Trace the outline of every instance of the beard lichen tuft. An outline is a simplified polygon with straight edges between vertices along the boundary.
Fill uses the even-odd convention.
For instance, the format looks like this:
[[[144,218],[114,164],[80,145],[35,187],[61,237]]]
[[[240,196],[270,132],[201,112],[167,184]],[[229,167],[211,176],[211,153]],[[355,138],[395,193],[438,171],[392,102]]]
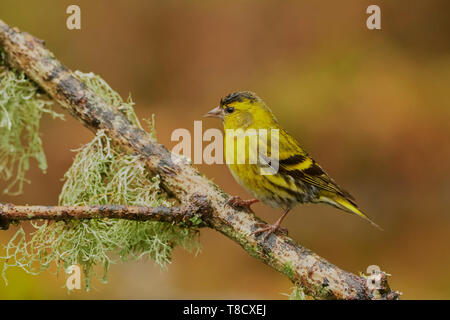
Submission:
[[[100,277],[105,281],[110,264],[120,261],[135,261],[149,258],[164,269],[170,262],[173,250],[177,245],[191,251],[200,249],[196,230],[182,227],[169,223],[150,221],[137,221],[114,219],[94,219],[88,220],[31,223],[35,229],[29,236],[29,241],[21,226],[6,248],[3,277],[8,267],[17,266],[32,274],[36,274],[55,265],[58,271],[75,264],[80,265],[84,273],[86,291],[90,288],[92,276]],[[65,182],[59,198],[60,205],[116,204],[125,205],[139,205],[152,207],[161,206],[171,206],[173,202],[161,188],[159,176],[150,173],[136,155],[126,154],[116,148],[104,131],[100,130],[91,142],[78,150],[71,168],[67,171],[64,177]],[[125,102],[99,77],[91,73],[87,74],[76,72],[77,76],[91,89],[126,115],[133,123],[142,128],[133,109],[133,104],[130,98]],[[103,276],[97,275],[93,268],[103,266]],[[149,136],[155,139],[152,128]]]
[[[62,118],[62,115],[53,111],[48,107],[53,103],[41,94],[37,85],[25,76],[23,72],[19,72],[8,68],[4,62],[4,55],[0,48],[0,178],[8,183],[4,193],[11,195],[17,195],[22,193],[24,183],[28,181],[25,176],[30,166],[30,160],[35,159],[40,169],[45,172],[47,168],[47,164],[39,132],[40,121],[43,114],[46,113],[52,116]]]

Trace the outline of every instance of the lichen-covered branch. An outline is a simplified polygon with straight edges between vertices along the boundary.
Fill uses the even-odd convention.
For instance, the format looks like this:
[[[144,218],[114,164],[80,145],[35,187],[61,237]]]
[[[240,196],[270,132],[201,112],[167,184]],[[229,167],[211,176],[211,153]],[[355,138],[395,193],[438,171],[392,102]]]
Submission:
[[[169,151],[163,146],[153,142],[145,132],[135,126],[122,114],[89,89],[67,68],[60,63],[51,52],[46,49],[44,43],[29,34],[11,28],[0,19],[0,43],[3,47],[10,65],[23,71],[65,109],[92,131],[102,130],[124,151],[139,155],[149,170],[160,175],[164,187],[183,204],[188,204],[194,195],[206,197],[209,203],[211,214],[204,218],[205,224],[218,231],[239,244],[244,250],[286,276],[294,283],[303,287],[306,294],[316,298],[339,299],[398,299],[398,293],[390,290],[385,281],[384,286],[377,291],[381,295],[376,295],[368,288],[366,279],[340,269],[299,244],[287,236],[273,234],[264,242],[261,236],[251,235],[261,220],[251,213],[244,210],[239,210],[223,205],[230,197],[191,165]]]
[[[206,217],[209,213],[210,208],[208,202],[200,197],[196,197],[187,205],[168,207],[154,207],[156,208],[141,206],[113,205],[68,206],[22,206],[10,204],[0,204],[0,229],[4,230],[8,228],[9,223],[21,221],[36,220],[50,220],[54,221],[109,218],[134,220],[137,221],[148,221],[171,222],[185,225],[187,227],[193,226],[197,227],[202,226],[202,217]]]

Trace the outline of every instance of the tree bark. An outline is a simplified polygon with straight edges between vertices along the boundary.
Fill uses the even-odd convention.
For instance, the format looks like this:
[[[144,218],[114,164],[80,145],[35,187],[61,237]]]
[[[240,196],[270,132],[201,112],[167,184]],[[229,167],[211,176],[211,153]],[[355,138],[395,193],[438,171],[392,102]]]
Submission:
[[[193,197],[202,197],[207,199],[210,214],[203,216],[204,223],[237,243],[248,253],[286,276],[294,283],[302,286],[307,294],[316,298],[335,299],[397,299],[400,294],[389,289],[385,275],[380,287],[376,290],[369,288],[366,279],[342,270],[296,242],[288,236],[275,234],[270,235],[266,241],[262,240],[263,235],[251,235],[262,221],[251,212],[237,209],[224,205],[229,198],[219,187],[201,174],[198,170],[178,156],[173,154],[162,145],[152,142],[147,134],[135,126],[122,114],[90,90],[67,68],[58,61],[52,53],[45,48],[44,42],[24,32],[11,28],[0,19],[0,43],[7,55],[7,61],[14,68],[22,70],[67,111],[92,131],[103,130],[126,152],[140,155],[149,170],[161,176],[163,187],[168,190],[184,205],[189,205]]]

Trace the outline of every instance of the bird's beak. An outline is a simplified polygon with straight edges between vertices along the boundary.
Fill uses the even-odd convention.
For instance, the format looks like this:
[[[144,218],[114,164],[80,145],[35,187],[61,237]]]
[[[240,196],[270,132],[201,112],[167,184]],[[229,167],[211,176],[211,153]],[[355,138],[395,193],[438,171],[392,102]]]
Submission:
[[[214,108],[204,115],[204,117],[210,117],[219,118],[223,120],[224,118],[222,113],[222,109],[218,106],[219,107]]]

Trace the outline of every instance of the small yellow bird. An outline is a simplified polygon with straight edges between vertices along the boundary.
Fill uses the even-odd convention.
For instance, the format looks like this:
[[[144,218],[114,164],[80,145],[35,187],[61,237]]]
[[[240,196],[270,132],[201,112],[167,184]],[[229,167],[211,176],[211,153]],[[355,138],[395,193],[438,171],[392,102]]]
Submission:
[[[276,208],[283,208],[284,212],[278,220],[272,225],[267,225],[254,231],[255,235],[265,233],[264,240],[272,233],[278,230],[282,221],[289,211],[298,203],[325,203],[350,213],[356,214],[368,221],[374,226],[381,229],[362,212],[358,208],[353,197],[346,191],[339,187],[307,153],[292,136],[281,127],[272,112],[260,98],[252,92],[245,91],[232,93],[221,99],[220,105],[207,113],[204,117],[214,117],[222,119],[225,131],[241,129],[246,132],[250,129],[267,129],[267,140],[266,153],[271,153],[270,133],[272,129],[278,129],[278,167],[275,174],[261,174],[261,168],[269,162],[251,163],[252,154],[261,152],[249,147],[248,136],[236,136],[235,139],[245,139],[245,162],[227,163],[234,178],[257,199],[243,200],[237,197],[231,197],[227,204],[234,206],[246,207],[250,210],[250,205],[259,201]],[[233,160],[237,158],[239,141],[231,144],[225,139],[224,149],[227,156],[231,155]]]

